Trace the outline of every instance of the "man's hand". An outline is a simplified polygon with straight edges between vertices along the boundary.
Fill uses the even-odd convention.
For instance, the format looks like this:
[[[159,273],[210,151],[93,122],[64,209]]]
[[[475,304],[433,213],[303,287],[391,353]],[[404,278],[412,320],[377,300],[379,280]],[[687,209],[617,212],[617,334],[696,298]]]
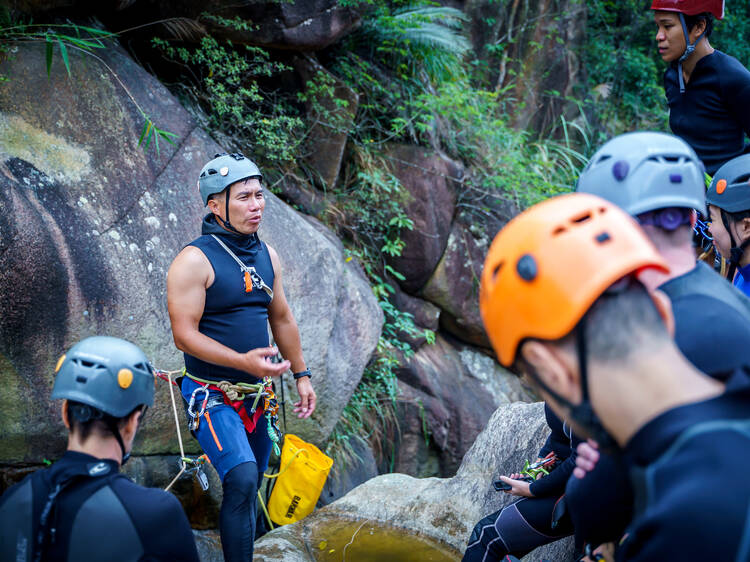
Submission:
[[[310,377],[305,376],[298,379],[296,382],[300,400],[294,404],[294,412],[298,414],[298,418],[309,418],[315,410],[317,398],[311,383]]]
[[[530,483],[522,480],[517,480],[517,478],[521,478],[523,476],[517,473],[510,476],[511,477],[504,476],[500,476],[500,480],[511,486],[511,489],[506,491],[506,493],[516,496],[525,497],[534,497],[530,490]]]
[[[592,471],[599,459],[598,444],[594,441],[588,438],[587,442],[580,443],[577,448],[576,467],[573,472],[574,476],[580,479],[584,478],[587,473]]]
[[[270,360],[279,352],[276,347],[255,348],[242,355],[242,370],[243,370],[259,378],[267,376],[275,377],[279,376],[289,369],[291,365],[290,361],[286,360],[279,363],[274,363]]]

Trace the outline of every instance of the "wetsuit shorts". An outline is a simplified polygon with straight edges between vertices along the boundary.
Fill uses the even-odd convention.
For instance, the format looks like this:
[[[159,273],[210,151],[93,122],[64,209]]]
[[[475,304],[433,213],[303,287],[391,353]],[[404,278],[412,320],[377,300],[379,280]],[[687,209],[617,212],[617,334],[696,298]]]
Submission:
[[[254,431],[248,435],[238,412],[228,405],[222,404],[209,408],[201,418],[197,429],[193,433],[216,470],[222,482],[226,474],[233,468],[245,462],[255,462],[261,474],[267,469],[272,443],[267,431],[267,421],[264,415],[260,417]],[[181,387],[183,398],[189,403],[193,391],[201,386],[188,377],[183,377]],[[194,409],[197,413],[200,409],[200,402],[203,398],[203,393],[199,391]],[[223,395],[217,390],[209,390],[211,397]],[[249,398],[246,402],[248,411],[253,401]]]

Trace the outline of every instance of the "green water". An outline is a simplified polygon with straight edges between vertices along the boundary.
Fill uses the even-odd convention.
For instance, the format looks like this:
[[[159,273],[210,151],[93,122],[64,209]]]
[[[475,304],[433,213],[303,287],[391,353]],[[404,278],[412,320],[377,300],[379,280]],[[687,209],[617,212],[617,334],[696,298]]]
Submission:
[[[409,534],[403,530],[368,521],[323,520],[315,523],[308,531],[308,544],[316,561],[321,562],[396,562],[418,561],[423,562],[453,562],[461,558],[460,553],[449,546],[431,538]]]

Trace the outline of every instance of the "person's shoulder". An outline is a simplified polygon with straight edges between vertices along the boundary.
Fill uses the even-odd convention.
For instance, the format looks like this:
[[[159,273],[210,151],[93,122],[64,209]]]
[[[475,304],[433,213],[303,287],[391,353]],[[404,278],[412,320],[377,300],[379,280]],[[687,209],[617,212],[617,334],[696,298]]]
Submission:
[[[710,56],[711,60],[711,66],[716,69],[718,78],[723,87],[733,88],[740,87],[744,87],[750,85],[750,72],[739,60],[732,56],[717,50]]]
[[[0,497],[0,510],[4,507],[6,503],[18,493],[25,489],[23,487],[32,484],[32,478],[40,478],[42,475],[35,472],[26,476],[20,481],[14,484],[7,489],[5,491]]]
[[[119,474],[114,478],[110,484],[122,501],[130,506],[132,505],[138,510],[142,509],[150,512],[159,511],[169,512],[176,509],[182,511],[181,505],[175,496],[161,489],[145,487],[135,483],[125,475]]]

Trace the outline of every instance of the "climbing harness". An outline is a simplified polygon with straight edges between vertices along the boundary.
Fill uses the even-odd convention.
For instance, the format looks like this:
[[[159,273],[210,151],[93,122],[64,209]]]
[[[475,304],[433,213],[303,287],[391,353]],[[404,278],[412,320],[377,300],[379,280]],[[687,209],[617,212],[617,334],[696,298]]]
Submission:
[[[273,291],[271,287],[266,284],[257,272],[255,267],[245,265],[224,243],[220,238],[213,234],[210,234],[232,258],[237,262],[244,277],[245,292],[252,292],[253,288],[257,288],[266,292],[272,300],[273,298]]]
[[[255,428],[258,418],[265,413],[267,421],[267,431],[276,455],[281,455],[279,444],[282,433],[278,425],[278,403],[274,394],[270,377],[266,377],[261,383],[231,383],[227,381],[208,381],[191,375],[184,369],[173,371],[155,370],[155,375],[168,383],[180,451],[180,471],[164,490],[168,491],[183,474],[194,474],[204,491],[208,489],[208,480],[202,466],[211,462],[205,454],[195,459],[186,456],[180,430],[179,417],[173,387],[177,386],[177,382],[172,378],[176,375],[187,376],[200,385],[192,392],[187,407],[187,414],[190,419],[188,427],[191,432],[197,431],[201,419],[212,407],[224,404],[232,406],[239,414],[247,431],[252,432]],[[245,409],[245,398],[254,398],[249,414]],[[208,394],[211,389],[219,390],[222,394],[222,398],[212,397]],[[259,408],[261,398],[263,401],[262,408]]]
[[[261,415],[265,415],[267,422],[267,432],[276,455],[281,453],[279,445],[282,434],[278,424],[278,413],[279,405],[272,387],[271,377],[266,377],[259,383],[231,383],[227,381],[209,381],[190,374],[184,368],[181,373],[200,385],[192,394],[188,413],[195,422],[195,427],[198,427],[200,416],[204,415],[206,410],[215,405],[225,404],[234,408],[240,417],[247,432],[253,432]],[[207,405],[195,415],[190,412],[194,403],[193,396],[205,388]],[[208,395],[209,389],[219,390],[223,396],[223,401],[212,405]],[[252,406],[248,412],[245,401],[253,397]],[[261,398],[264,402],[260,404]]]

